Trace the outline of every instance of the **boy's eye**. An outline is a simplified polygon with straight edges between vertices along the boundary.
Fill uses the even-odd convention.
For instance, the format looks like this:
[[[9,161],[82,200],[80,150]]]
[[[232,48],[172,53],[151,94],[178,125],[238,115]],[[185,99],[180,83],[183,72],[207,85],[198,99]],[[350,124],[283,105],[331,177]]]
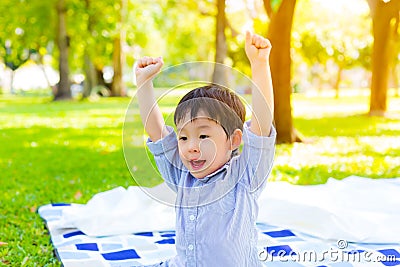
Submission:
[[[187,137],[182,136],[178,138],[180,139],[179,140],[185,141],[186,139],[187,141]]]
[[[210,137],[207,135],[200,135],[200,139],[205,139]]]

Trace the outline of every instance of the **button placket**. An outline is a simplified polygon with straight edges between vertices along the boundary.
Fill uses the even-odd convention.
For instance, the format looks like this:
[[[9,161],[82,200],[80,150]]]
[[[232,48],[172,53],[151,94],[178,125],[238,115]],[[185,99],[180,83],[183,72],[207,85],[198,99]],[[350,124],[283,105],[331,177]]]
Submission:
[[[195,232],[196,226],[196,220],[198,209],[200,191],[198,187],[193,187],[195,188],[191,188],[190,192],[188,195],[188,202],[187,202],[189,206],[187,212],[188,220],[185,220],[186,236],[187,247],[186,252],[187,263],[191,266],[197,266],[196,259],[196,255],[195,257],[196,251],[195,247],[196,241],[196,236]]]

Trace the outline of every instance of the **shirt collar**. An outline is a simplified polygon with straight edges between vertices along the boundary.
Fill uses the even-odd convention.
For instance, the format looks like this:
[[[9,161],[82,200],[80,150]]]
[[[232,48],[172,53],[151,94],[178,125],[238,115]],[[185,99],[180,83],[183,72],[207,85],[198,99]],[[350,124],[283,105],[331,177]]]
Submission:
[[[203,183],[208,183],[213,177],[218,176],[216,175],[222,172],[227,170],[230,165],[230,161],[229,161],[226,163],[221,167],[212,173],[207,175],[203,178],[201,179],[197,179]]]

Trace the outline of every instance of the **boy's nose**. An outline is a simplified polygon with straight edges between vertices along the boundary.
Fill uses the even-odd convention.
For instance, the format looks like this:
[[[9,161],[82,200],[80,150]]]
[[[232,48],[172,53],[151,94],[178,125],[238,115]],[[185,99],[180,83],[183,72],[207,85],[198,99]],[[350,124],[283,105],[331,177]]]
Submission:
[[[189,152],[194,153],[196,153],[200,151],[199,147],[199,143],[195,141],[191,141],[193,142],[190,142],[189,147]]]

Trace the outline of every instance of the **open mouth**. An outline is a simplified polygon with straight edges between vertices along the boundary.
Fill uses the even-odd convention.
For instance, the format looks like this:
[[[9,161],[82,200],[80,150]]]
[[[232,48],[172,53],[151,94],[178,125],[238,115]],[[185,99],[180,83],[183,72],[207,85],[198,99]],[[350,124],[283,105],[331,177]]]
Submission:
[[[192,170],[195,171],[201,170],[204,166],[206,161],[204,160],[191,160],[190,163]]]

